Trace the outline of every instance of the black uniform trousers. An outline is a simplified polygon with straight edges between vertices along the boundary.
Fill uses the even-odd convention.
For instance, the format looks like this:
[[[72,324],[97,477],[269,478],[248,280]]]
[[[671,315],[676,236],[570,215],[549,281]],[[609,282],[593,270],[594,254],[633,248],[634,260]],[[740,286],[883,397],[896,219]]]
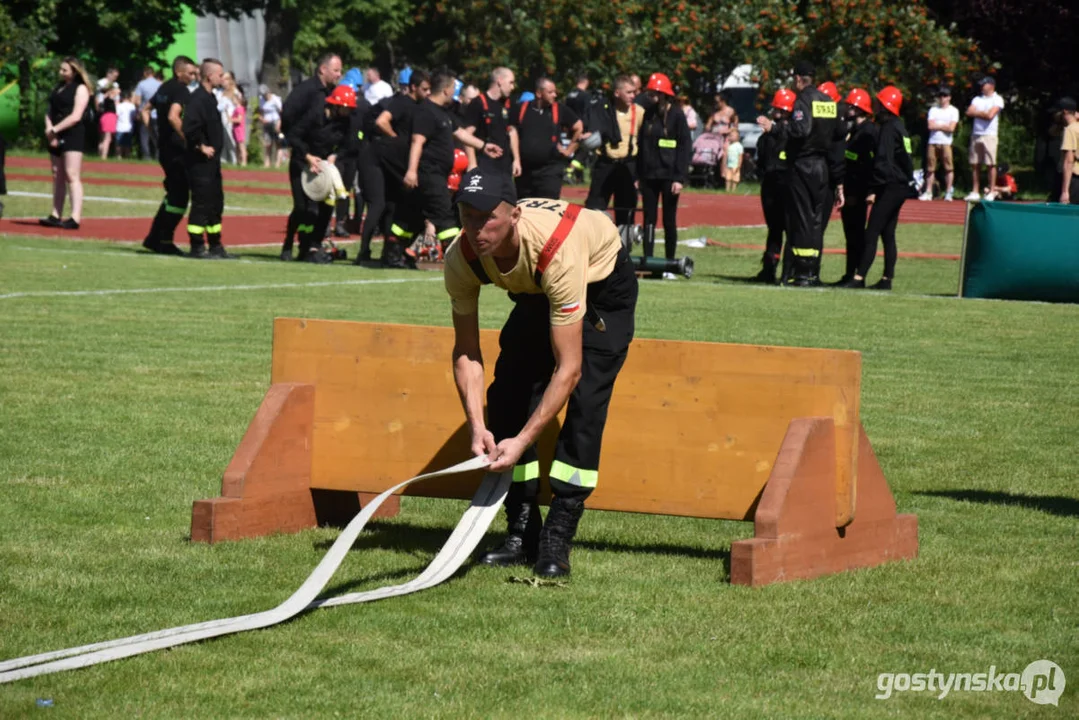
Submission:
[[[876,256],[878,239],[883,240],[885,259],[884,277],[893,279],[897,257],[896,230],[900,209],[909,196],[910,190],[908,184],[892,183],[883,187],[876,195],[875,201],[870,212],[865,233],[865,243],[858,272],[861,277],[865,278]]]
[[[352,193],[356,184],[358,155],[339,154],[336,160],[336,166],[342,178],[346,190]],[[339,224],[349,220],[350,203],[348,198],[343,198],[336,201],[336,220]],[[358,207],[356,215],[360,213]]]
[[[423,233],[426,219],[434,225],[437,239],[447,245],[459,234],[460,229],[452,202],[451,193],[447,186],[447,178],[439,174],[421,170],[418,174],[418,186],[411,190],[403,189],[400,198],[396,204],[391,231],[403,248],[407,248],[417,234]]]
[[[846,265],[843,279],[850,279],[857,272],[862,260],[865,242],[866,223],[868,207],[866,201],[866,192],[862,190],[852,190],[845,198],[845,203],[841,211],[841,216],[845,238],[846,256]]]
[[[654,228],[657,223],[659,202],[662,197],[665,252],[666,259],[674,259],[677,251],[677,208],[680,195],[672,193],[672,179],[643,179],[639,181],[645,229],[645,240],[644,255],[649,258],[652,254],[651,241],[654,237]]]
[[[569,397],[565,420],[559,434],[550,475],[552,492],[557,497],[586,498],[596,486],[603,433],[615,380],[625,361],[634,332],[634,316],[638,292],[637,278],[628,252],[623,248],[619,252],[615,267],[607,278],[588,285],[586,302],[593,320],[583,319],[583,350],[581,378]],[[487,392],[488,426],[497,442],[518,435],[538,405],[556,367],[550,339],[550,303],[544,294],[510,294],[514,306],[500,334],[500,353],[495,365],[494,380]],[[514,491],[527,500],[534,499],[538,491],[539,463],[534,445],[525,451],[514,470]],[[599,331],[593,323],[595,318],[602,318],[605,330]]]
[[[763,261],[765,266],[773,268],[779,264],[783,246],[783,238],[786,226],[785,207],[785,198],[786,192],[784,179],[781,172],[773,172],[765,175],[762,179],[760,192],[761,202],[767,228],[766,248],[764,252]]]
[[[556,200],[560,199],[566,165],[564,161],[554,160],[543,165],[524,167],[521,176],[515,179],[515,185],[518,198],[544,198]]]
[[[793,262],[793,275],[797,278],[816,277],[819,272],[819,263],[823,244],[822,211],[829,185],[826,157],[822,155],[802,157],[790,161],[787,177],[786,229]],[[790,274],[785,267],[784,276]]]
[[[203,161],[188,161],[186,166],[191,195],[191,208],[187,228],[193,250],[201,244],[203,232],[211,245],[220,244],[221,227],[224,204],[221,164],[219,156]]]
[[[292,232],[296,232],[299,242],[299,259],[305,259],[312,248],[320,248],[334,211],[334,205],[311,200],[303,191],[302,175],[306,165],[290,161],[289,168],[290,184],[293,202],[293,211],[290,215],[288,233],[283,250],[291,251],[292,245],[291,238]]]
[[[374,149],[369,148],[362,151],[358,165],[359,173],[359,184],[363,200],[366,205],[366,211],[361,232],[361,240],[360,257],[369,256],[373,236],[381,228],[383,237],[388,239],[391,235],[390,228],[395,206],[387,201],[386,179]]]
[[[165,197],[153,220],[146,239],[147,244],[154,245],[172,243],[175,230],[187,211],[190,194],[188,175],[183,152],[175,149],[161,148],[159,162],[164,173],[164,181]]]
[[[596,161],[592,171],[589,193],[585,204],[585,208],[606,211],[611,198],[613,195],[615,224],[619,226],[634,224],[638,195],[635,185],[634,168],[635,158],[630,158],[614,160],[601,156]]]
[[[831,218],[832,212],[836,197],[836,188],[830,184],[826,185],[821,210],[821,226],[822,248],[823,246],[823,238],[827,230]]]

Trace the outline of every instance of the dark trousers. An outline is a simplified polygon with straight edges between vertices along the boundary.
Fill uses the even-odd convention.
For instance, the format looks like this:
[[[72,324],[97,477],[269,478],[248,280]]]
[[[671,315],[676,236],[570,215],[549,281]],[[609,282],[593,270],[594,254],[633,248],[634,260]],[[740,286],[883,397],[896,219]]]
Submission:
[[[560,199],[564,176],[565,162],[554,161],[540,166],[523,168],[522,175],[514,180],[518,199],[529,198],[544,198],[556,200]]]
[[[785,209],[785,188],[782,176],[777,173],[769,173],[762,179],[760,192],[761,202],[767,228],[766,248],[764,252],[763,261],[766,267],[776,267],[779,263],[782,251],[784,231],[786,226]]]
[[[657,223],[659,202],[662,198],[665,253],[666,259],[674,259],[677,251],[677,208],[680,195],[671,192],[672,184],[671,179],[642,179],[639,183],[643,209],[644,225],[654,227]]]
[[[585,208],[606,211],[611,198],[613,195],[615,224],[619,226],[633,224],[638,199],[637,190],[634,184],[634,174],[631,162],[620,162],[601,157],[596,162],[592,171],[589,193],[585,204]]]
[[[140,122],[138,128],[141,157],[144,159],[151,159],[158,155],[157,140],[157,131],[156,122],[152,118],[150,125],[145,125]]]
[[[823,246],[823,238],[829,225],[836,195],[835,188],[829,184],[826,187],[821,209],[821,226],[822,248]]]
[[[828,172],[824,156],[811,156],[795,159],[789,166],[787,176],[786,231],[794,262],[793,273],[795,277],[805,277],[816,276],[819,271],[819,262],[823,245],[822,210],[828,188]]]
[[[841,211],[842,223],[845,237],[846,259],[844,278],[849,280],[857,272],[863,256],[868,207],[866,201],[866,194],[864,190],[852,190],[845,198],[845,203]]]
[[[366,215],[363,220],[360,254],[365,255],[370,253],[371,240],[380,227],[385,239],[391,236],[390,227],[395,207],[387,201],[386,182],[383,171],[373,151],[368,155],[362,155],[359,164],[359,184],[363,200],[366,205]]]
[[[326,203],[313,201],[304,193],[302,185],[302,175],[306,165],[293,161],[289,165],[290,185],[293,203],[293,210],[289,217],[288,235],[282,250],[292,251],[292,233],[295,232],[299,241],[299,259],[305,258],[310,250],[320,248],[335,207]]]
[[[187,229],[193,247],[197,247],[201,242],[202,234],[206,235],[210,245],[220,244],[221,227],[224,204],[224,199],[221,168],[219,156],[211,160],[187,163],[187,174],[191,195],[191,208]]]
[[[188,174],[183,154],[175,151],[163,151],[158,159],[164,173],[165,197],[154,218],[146,239],[147,243],[154,244],[172,243],[175,231],[187,210],[190,194]]]
[[[419,184],[415,189],[404,191],[396,204],[391,231],[406,248],[411,243],[414,236],[423,232],[426,220],[430,220],[434,226],[438,239],[448,244],[460,231],[449,190],[446,184],[446,178],[438,174],[421,171],[418,176]]]
[[[909,195],[909,187],[904,184],[889,184],[877,193],[874,204],[871,208],[865,233],[865,243],[858,274],[864,278],[872,265],[876,255],[878,239],[882,240],[884,246],[885,264],[883,277],[893,279],[897,257],[896,230],[900,210]]]
[[[581,378],[570,395],[565,419],[558,437],[551,474],[551,490],[556,497],[586,498],[596,486],[603,433],[615,380],[625,360],[634,332],[634,316],[638,291],[636,275],[627,251],[622,249],[610,276],[588,285],[586,303],[605,324],[605,331],[599,331],[587,317],[583,322],[583,349]],[[500,353],[495,365],[494,380],[487,393],[488,426],[497,442],[517,435],[538,405],[554,371],[555,363],[550,340],[550,303],[545,295],[510,295],[515,304],[500,334]],[[525,500],[533,499],[538,491],[538,457],[534,446],[522,455],[514,472],[514,483],[523,483]]]
[[[350,193],[353,192],[356,182],[358,158],[355,156],[339,155],[336,164],[337,168],[341,175],[345,187]],[[337,200],[336,209],[336,222],[343,223],[349,220],[350,202],[346,199]]]

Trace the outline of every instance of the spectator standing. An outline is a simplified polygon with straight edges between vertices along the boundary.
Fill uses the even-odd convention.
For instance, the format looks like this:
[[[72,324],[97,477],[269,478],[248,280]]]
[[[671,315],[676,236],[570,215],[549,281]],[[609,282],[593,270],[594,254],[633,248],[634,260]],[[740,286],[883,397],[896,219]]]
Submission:
[[[695,140],[702,132],[700,119],[698,114],[692,106],[688,96],[683,95],[679,97],[679,103],[687,122],[690,132],[692,140]]]
[[[731,192],[736,191],[741,178],[741,172],[744,155],[744,148],[740,141],[740,137],[737,128],[732,128],[729,134],[730,142],[727,148],[726,155],[726,165],[725,169],[726,191]]]
[[[1079,205],[1079,115],[1076,101],[1068,96],[1058,101],[1058,107],[1066,124],[1064,130],[1061,146],[1059,185],[1060,191],[1058,202],[1065,204]]]
[[[233,73],[226,71],[223,75],[220,87],[214,89],[213,93],[218,104],[218,109],[223,130],[223,147],[220,158],[221,162],[235,163],[237,159],[237,148],[232,129],[233,125],[233,115],[236,108],[234,100],[235,82]]]
[[[141,157],[144,159],[157,158],[156,114],[152,102],[162,82],[155,77],[153,68],[146,66],[143,70],[143,77],[136,86],[135,93],[137,98],[135,102],[139,113],[138,117],[139,123],[138,128]]]
[[[959,113],[957,108],[951,104],[951,90],[947,87],[941,87],[937,92],[938,104],[929,110],[928,119],[929,138],[926,165],[925,189],[919,199],[923,201],[933,200],[933,185],[935,181],[935,173],[939,164],[945,172],[945,201],[953,201],[954,180],[953,141],[954,133],[959,121]]]
[[[272,162],[274,168],[279,168],[282,160],[281,155],[281,120],[282,102],[281,97],[270,91],[267,85],[259,85],[259,113],[262,131],[263,159],[264,167],[270,167]]]
[[[91,101],[92,85],[80,61],[69,55],[62,60],[59,71],[60,83],[53,89],[48,102],[48,111],[45,117],[46,137],[51,160],[53,181],[53,206],[51,214],[39,222],[44,226],[78,230],[81,218],[83,195],[81,179],[81,168],[86,142],[86,127],[84,115]],[[71,214],[67,219],[61,220],[64,203],[69,190],[71,197]]]
[[[982,167],[988,170],[988,180],[986,200],[996,199],[992,189],[996,183],[996,166],[997,162],[999,115],[1004,106],[1004,100],[996,91],[994,78],[987,76],[981,80],[981,95],[974,98],[966,111],[966,116],[974,119],[969,154],[969,161],[972,170],[973,190],[965,199],[969,201],[980,199],[980,174]]]
[[[238,165],[246,166],[248,157],[246,144],[247,140],[247,120],[246,99],[241,86],[234,84],[231,98],[234,108],[231,117],[231,132],[236,148]]]
[[[375,105],[380,101],[387,98],[392,97],[394,93],[392,88],[386,81],[382,80],[378,68],[371,67],[366,70],[366,82],[364,90],[364,97],[371,106]]]
[[[117,103],[116,110],[117,119],[116,130],[116,147],[118,156],[125,159],[130,158],[137,113],[136,103],[138,94],[132,93]]]
[[[114,83],[106,89],[99,105],[100,117],[99,125],[100,135],[98,146],[99,156],[103,160],[108,158],[112,140],[117,130],[118,117],[117,112],[117,102],[120,96],[120,91],[118,83]]]
[[[739,121],[738,116],[733,107],[729,105],[730,94],[729,90],[723,90],[715,97],[716,109],[706,122],[705,131],[714,133],[721,136],[724,141],[724,157],[729,141],[729,133],[732,128],[737,128]]]

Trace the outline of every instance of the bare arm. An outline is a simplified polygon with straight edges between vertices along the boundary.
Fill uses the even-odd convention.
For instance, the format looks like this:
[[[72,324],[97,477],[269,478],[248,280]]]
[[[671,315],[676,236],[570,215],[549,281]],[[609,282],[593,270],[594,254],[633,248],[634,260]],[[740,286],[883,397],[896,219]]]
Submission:
[[[1076,160],[1076,152],[1069,150],[1064,152],[1062,164],[1062,173],[1063,177],[1060,198],[1060,202],[1065,204],[1070,203],[1070,182],[1073,175],[1074,164]]]
[[[178,103],[172,103],[169,108],[168,119],[169,124],[177,134],[182,142],[187,142],[183,133],[183,106]]]
[[[478,313],[463,315],[453,313],[455,340],[453,352],[453,374],[458,393],[470,428],[472,441],[472,452],[476,455],[487,453],[495,449],[494,437],[486,428],[483,411],[484,403],[484,368],[480,345]]]
[[[468,162],[467,169],[470,170],[476,167],[478,165],[475,149],[467,144],[464,149]],[[464,128],[469,134],[474,134],[477,126],[469,126]]]
[[[521,173],[519,141],[519,136],[515,127],[511,126],[507,129],[510,143],[510,147],[513,159],[513,175],[517,178]]]
[[[378,117],[375,124],[384,135],[395,139],[397,136],[392,127],[392,114],[388,111],[383,111]]]

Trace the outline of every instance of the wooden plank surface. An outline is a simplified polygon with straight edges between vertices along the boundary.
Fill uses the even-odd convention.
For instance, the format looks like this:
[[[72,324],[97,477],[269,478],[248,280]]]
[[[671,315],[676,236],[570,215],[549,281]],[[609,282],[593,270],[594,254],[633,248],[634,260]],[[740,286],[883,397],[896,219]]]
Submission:
[[[859,353],[846,351],[635,339],[615,389],[605,433],[598,488],[588,501],[591,508],[715,518],[750,519],[791,420],[798,417],[832,417],[836,425],[837,489],[837,524],[843,525],[853,515],[861,370]],[[313,448],[312,487],[377,492],[418,472],[459,461],[468,455],[467,431],[453,381],[451,363],[453,332],[450,328],[289,319],[275,321],[272,382],[316,384]],[[412,486],[414,495],[470,498],[479,480],[474,475]],[[489,384],[498,348],[496,331],[484,330],[482,344]],[[551,427],[541,443],[541,456],[550,457],[556,430]]]

